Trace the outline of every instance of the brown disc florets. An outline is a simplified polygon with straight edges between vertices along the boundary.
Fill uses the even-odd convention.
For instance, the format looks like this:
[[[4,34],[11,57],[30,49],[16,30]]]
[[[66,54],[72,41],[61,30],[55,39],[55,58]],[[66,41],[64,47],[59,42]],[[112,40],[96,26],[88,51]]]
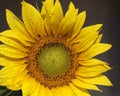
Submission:
[[[74,54],[74,52],[71,45],[68,43],[67,43],[65,38],[61,37],[52,37],[46,36],[48,37],[42,37],[37,40],[35,40],[37,41],[31,44],[33,45],[29,47],[29,51],[26,64],[27,64],[27,66],[28,74],[32,77],[36,79],[39,83],[44,85],[45,86],[50,88],[60,86],[67,85],[71,80],[71,79],[75,78],[75,76],[74,74],[77,69],[79,65],[77,59],[78,54]]]

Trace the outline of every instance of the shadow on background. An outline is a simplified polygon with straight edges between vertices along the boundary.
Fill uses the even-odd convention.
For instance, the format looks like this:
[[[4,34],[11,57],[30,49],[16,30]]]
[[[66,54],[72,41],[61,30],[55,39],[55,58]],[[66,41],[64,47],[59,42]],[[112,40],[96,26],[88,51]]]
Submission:
[[[87,17],[85,25],[86,26],[93,24],[101,23],[104,24],[102,31],[102,33],[104,33],[103,39],[102,41],[107,43],[111,43],[113,45],[112,49],[105,53],[99,56],[102,60],[107,61],[113,69],[110,71],[105,74],[110,78],[114,85],[113,87],[100,87],[103,91],[103,93],[96,92],[94,91],[90,91],[92,95],[93,96],[120,96],[120,72],[119,55],[120,51],[118,50],[120,49],[119,42],[120,37],[119,32],[120,30],[118,22],[120,21],[120,19],[117,17],[120,17],[119,12],[119,5],[118,0],[71,0],[72,1],[73,1],[76,6],[77,7],[82,11],[86,10],[87,12]],[[21,0],[4,0],[0,2],[0,32],[6,29],[8,29],[8,26],[6,22],[5,15],[5,9],[7,8],[14,12],[17,16],[21,18],[21,3],[20,5]],[[64,11],[66,11],[70,0],[66,0],[61,0],[61,2],[63,6]],[[35,0],[26,0],[26,1],[31,3],[31,4],[35,5]],[[41,7],[41,2],[40,0],[36,0],[39,6],[40,5]]]

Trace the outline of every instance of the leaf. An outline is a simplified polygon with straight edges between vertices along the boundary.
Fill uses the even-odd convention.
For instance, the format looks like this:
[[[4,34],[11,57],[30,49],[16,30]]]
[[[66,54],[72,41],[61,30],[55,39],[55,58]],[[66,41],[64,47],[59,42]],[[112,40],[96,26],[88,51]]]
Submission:
[[[17,91],[13,91],[8,89],[5,87],[0,86],[0,96],[22,96],[22,94],[21,90]]]
[[[8,89],[4,87],[1,87],[0,85],[0,96],[3,96],[3,94],[8,93]]]

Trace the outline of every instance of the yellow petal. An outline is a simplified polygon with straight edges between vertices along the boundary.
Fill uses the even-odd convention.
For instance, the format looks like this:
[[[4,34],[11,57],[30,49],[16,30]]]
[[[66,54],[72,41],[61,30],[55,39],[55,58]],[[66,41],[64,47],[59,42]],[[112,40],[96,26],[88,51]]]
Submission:
[[[0,45],[0,54],[6,56],[6,57],[15,58],[23,58],[27,56],[28,54],[24,52],[18,50],[12,47],[5,45],[1,44],[3,45]]]
[[[36,9],[31,5],[27,3],[24,1],[22,3],[22,14],[23,20],[28,31],[30,35],[34,38],[36,38],[39,33],[40,36],[44,36],[46,34],[44,28],[44,23],[42,18],[40,14],[41,13],[36,10],[38,9]]]
[[[3,66],[7,66],[19,64],[25,64],[26,61],[24,60],[20,60],[16,61],[7,59],[9,58],[0,57],[0,65]]]
[[[40,89],[39,94],[38,96],[46,96],[45,93],[45,89],[44,85],[40,85]]]
[[[35,87],[36,83],[35,85],[36,81],[35,82],[34,78],[32,78],[28,76],[28,78],[27,76],[22,85],[22,86],[21,90],[22,88],[22,95],[25,96],[31,96],[31,94],[34,90],[36,86]],[[31,85],[32,83],[32,87]]]
[[[19,42],[21,42],[26,46],[30,46],[31,45],[30,42],[27,41],[28,38],[24,37],[26,36],[21,33],[22,32],[10,30],[7,30],[0,33],[1,36],[5,36],[11,38],[13,38],[19,40]]]
[[[7,85],[6,87],[9,89],[16,91],[19,91],[20,89],[20,87],[17,87],[13,85]]]
[[[55,33],[58,31],[58,27],[60,22],[63,17],[63,13],[61,5],[59,1],[60,0],[56,0],[56,1],[53,7],[51,4],[51,11],[49,7],[49,12],[45,5],[47,3],[44,4],[43,2],[43,5],[46,9],[46,16],[44,17],[45,19],[45,25],[47,33],[49,34],[53,33],[52,34],[54,33],[54,35],[58,35]],[[51,1],[52,3],[52,0]]]
[[[96,44],[101,42],[103,35],[104,34],[100,34],[97,38],[95,42]]]
[[[96,77],[90,78],[83,78],[78,76],[76,77],[84,82],[91,84],[103,85],[108,86],[112,86],[112,84],[109,79],[105,76],[103,75],[101,75]]]
[[[73,78],[72,83],[78,87],[86,89],[94,90],[101,91],[96,85],[85,83],[80,80],[76,79],[74,79]]]
[[[50,35],[52,34],[52,28],[51,30],[52,26],[50,22],[50,16],[48,14],[45,19],[44,18],[46,32],[49,36]]]
[[[45,87],[45,92],[46,96],[54,96],[52,94],[51,89],[50,89],[47,87]]]
[[[79,55],[79,60],[86,60],[91,58],[106,51],[110,49],[112,45],[108,44],[104,44],[100,43],[102,44],[96,44],[92,46],[87,50]]]
[[[49,12],[50,14],[52,7],[53,9],[54,0],[45,0],[43,3],[42,1],[43,5],[41,11],[41,15],[44,17],[46,14],[47,11],[49,15]]]
[[[52,91],[53,95],[56,96],[74,96],[74,95],[71,89],[67,86],[63,86],[61,87],[53,88]],[[67,92],[67,90],[68,90],[68,91]]]
[[[91,33],[83,37],[80,37],[79,43],[73,45],[73,47],[75,50],[75,52],[81,52],[87,50],[95,41],[98,36],[98,32],[91,32]]]
[[[74,94],[72,90],[71,90],[69,86],[61,86],[63,87],[59,87],[58,90],[61,92],[62,96],[74,96]]]
[[[9,89],[14,90],[20,90],[21,88],[22,82],[26,77],[26,72],[25,71],[21,73],[20,74],[15,76],[16,77],[8,78],[4,78],[0,79],[0,85],[5,86]]]
[[[5,66],[9,65],[7,61],[6,62],[5,58],[0,57],[0,64],[1,66]]]
[[[11,11],[7,9],[6,11],[6,15],[7,21],[9,26],[12,30],[17,31],[24,35],[28,38],[30,38],[26,40],[33,41],[32,37],[31,39],[29,35],[30,34],[28,34],[26,29],[22,21],[14,15]]]
[[[24,65],[14,65],[3,67],[0,71],[0,78],[10,78],[14,77],[18,75],[24,71],[26,67],[25,63]]]
[[[27,76],[27,71],[25,69],[25,71],[15,77],[11,78],[10,77],[10,81],[8,85],[8,80],[6,80],[6,86],[8,89],[15,90],[14,88],[17,88],[17,90],[21,89],[21,84],[22,86],[23,82]],[[8,79],[8,78],[7,77],[7,79]]]
[[[67,10],[65,17],[61,20],[58,30],[58,33],[62,33],[60,34],[64,35],[69,32],[72,31],[73,27],[74,27],[77,15],[78,11],[79,10],[75,9],[74,4],[71,2],[69,6],[68,12]]]
[[[0,86],[4,86],[12,84],[11,83],[12,78],[6,78],[8,79],[4,78],[0,78]]]
[[[17,86],[13,84],[13,79],[9,78],[5,79],[0,79],[0,86],[5,86],[9,89],[13,90],[17,91],[15,90],[20,90],[20,85],[17,85]]]
[[[73,30],[72,35],[69,39],[70,40],[71,40],[77,36],[79,34],[82,27],[85,21],[86,17],[86,12],[84,11],[82,12],[77,16],[75,25]]]
[[[94,59],[84,60],[78,61],[80,65],[86,66],[90,66],[99,65],[103,64],[104,65],[108,63],[97,59],[92,58]]]
[[[29,50],[23,46],[25,45],[23,45],[19,42],[18,41],[11,38],[9,38],[4,36],[0,36],[0,41],[5,44],[12,47],[22,51],[27,52]]]
[[[56,32],[58,31],[58,28],[59,24],[63,17],[63,11],[60,3],[59,0],[56,0],[55,4],[51,12],[50,16],[51,17],[47,19],[50,19],[50,26],[52,31],[56,36]]]
[[[53,96],[64,96],[64,94],[62,94],[58,88],[53,88],[51,89]]]
[[[75,74],[83,77],[94,77],[99,75],[111,69],[108,65],[99,65],[95,66],[88,67],[82,66],[80,66]]]
[[[75,84],[70,83],[69,85],[72,90],[76,95],[74,96],[81,96],[79,95],[84,96],[90,96],[90,93],[85,89],[79,88],[74,85]]]
[[[29,95],[32,96],[40,96],[39,93],[40,89],[40,85],[37,81],[33,84],[35,84],[34,91]]]
[[[97,32],[98,33],[100,28],[102,27],[102,24],[97,24],[95,25],[89,26],[82,29],[78,35],[73,41],[73,43],[76,43],[81,41],[81,39],[88,38],[86,40],[90,38],[86,37],[90,34],[94,34],[92,33]]]

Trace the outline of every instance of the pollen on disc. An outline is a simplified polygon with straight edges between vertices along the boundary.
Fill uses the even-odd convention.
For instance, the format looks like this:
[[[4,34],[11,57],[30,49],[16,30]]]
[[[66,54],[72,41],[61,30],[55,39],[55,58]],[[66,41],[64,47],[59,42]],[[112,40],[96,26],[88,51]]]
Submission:
[[[69,70],[71,63],[70,65],[71,58],[70,53],[63,45],[59,44],[49,44],[45,46],[44,46],[40,52],[39,53],[37,57],[37,60],[39,69],[40,69],[42,70],[44,74],[48,75],[48,77],[55,77],[63,75]]]

